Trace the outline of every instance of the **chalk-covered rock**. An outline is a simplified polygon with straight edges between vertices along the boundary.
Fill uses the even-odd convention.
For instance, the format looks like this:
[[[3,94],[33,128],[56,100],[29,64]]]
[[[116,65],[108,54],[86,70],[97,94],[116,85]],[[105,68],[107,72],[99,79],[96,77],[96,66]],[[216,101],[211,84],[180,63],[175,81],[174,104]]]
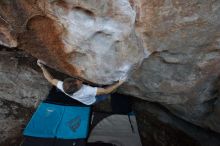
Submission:
[[[43,0],[37,1],[31,1],[20,0],[16,1],[2,1],[0,5],[1,9],[0,11],[2,23],[1,24],[8,28],[8,33],[2,31],[2,45],[12,46],[17,44],[12,42],[17,42],[19,48],[24,50],[30,53],[34,56],[46,62],[50,66],[62,72],[72,75],[76,75],[96,83],[103,84],[109,84],[120,79],[119,78],[126,75],[140,64],[144,57],[144,51],[142,41],[136,36],[135,29],[135,18],[136,12],[131,6],[128,0],[108,0],[89,1],[83,0],[79,1],[77,0],[71,1],[67,0],[59,1],[47,1]],[[9,38],[15,37],[15,40],[4,41],[5,38]]]

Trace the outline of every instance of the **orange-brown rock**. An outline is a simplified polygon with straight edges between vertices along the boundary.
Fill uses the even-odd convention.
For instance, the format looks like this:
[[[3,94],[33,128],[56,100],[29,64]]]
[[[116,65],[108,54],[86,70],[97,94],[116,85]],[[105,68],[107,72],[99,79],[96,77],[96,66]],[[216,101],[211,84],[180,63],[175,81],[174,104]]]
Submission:
[[[5,22],[7,25],[8,30],[2,32],[2,45],[17,47],[26,51],[38,58],[46,62],[50,66],[60,71],[73,76],[78,76],[90,81],[101,84],[109,84],[128,74],[134,68],[139,65],[144,57],[144,50],[141,41],[136,35],[134,30],[135,16],[135,12],[132,8],[127,0],[117,1],[108,1],[103,0],[95,1],[70,1],[66,0],[62,1],[48,1],[40,0],[36,1],[19,0],[15,1],[2,1],[0,5],[1,20]],[[7,38],[14,38],[13,40]]]

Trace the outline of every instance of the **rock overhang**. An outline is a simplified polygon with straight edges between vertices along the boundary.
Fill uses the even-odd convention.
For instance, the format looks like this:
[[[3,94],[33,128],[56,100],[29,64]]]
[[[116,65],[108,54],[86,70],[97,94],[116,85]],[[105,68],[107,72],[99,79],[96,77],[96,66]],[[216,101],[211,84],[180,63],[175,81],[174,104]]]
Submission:
[[[123,76],[128,75],[130,71],[139,66],[145,56],[142,41],[136,34],[135,29],[135,22],[136,12],[131,6],[128,0],[123,0],[117,1],[111,0],[107,1],[103,0],[95,1],[76,1],[78,0],[71,1],[67,0],[59,1],[44,1],[40,0],[35,3],[28,3],[20,0],[16,3],[24,4],[23,13],[29,13],[29,7],[32,6],[34,14],[26,16],[25,23],[26,28],[16,34],[17,37],[18,47],[28,52],[47,63],[50,67],[54,68],[71,76],[78,76],[92,82],[100,84],[110,84],[118,80]],[[13,6],[8,5],[9,8],[13,9]]]

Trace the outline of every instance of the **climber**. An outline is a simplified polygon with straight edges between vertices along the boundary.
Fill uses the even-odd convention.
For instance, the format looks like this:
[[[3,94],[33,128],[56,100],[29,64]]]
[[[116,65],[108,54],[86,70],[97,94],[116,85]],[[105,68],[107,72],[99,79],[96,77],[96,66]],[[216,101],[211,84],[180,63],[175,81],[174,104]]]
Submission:
[[[44,76],[51,84],[55,86],[60,90],[70,97],[78,101],[84,103],[82,104],[91,105],[97,103],[107,98],[109,96],[105,96],[107,95],[114,91],[117,88],[125,82],[126,78],[126,77],[120,80],[116,83],[105,88],[91,87],[93,86],[84,85],[80,80],[72,78],[68,78],[63,81],[63,82],[56,79],[52,77],[52,76],[47,70],[44,66],[42,61],[38,60],[37,62],[38,66],[42,69]],[[104,96],[99,96],[101,95],[106,95]]]

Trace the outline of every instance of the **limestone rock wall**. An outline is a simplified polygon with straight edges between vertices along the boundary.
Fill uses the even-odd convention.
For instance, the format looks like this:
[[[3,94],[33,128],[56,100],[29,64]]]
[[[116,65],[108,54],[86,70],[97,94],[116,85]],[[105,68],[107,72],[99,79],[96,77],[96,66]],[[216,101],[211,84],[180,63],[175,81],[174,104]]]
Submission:
[[[87,80],[100,84],[110,84],[126,74],[129,76],[128,81],[120,88],[119,92],[141,98],[149,101],[158,102],[167,108],[173,113],[194,124],[220,132],[219,121],[219,101],[216,83],[219,79],[220,69],[220,29],[220,0],[214,0],[210,1],[204,0],[109,0],[92,0],[88,1],[84,0],[36,0],[18,0],[14,1],[2,0],[0,3],[0,44],[9,47],[17,47],[26,51],[34,56],[43,60],[50,66],[57,70],[73,76],[77,75]]]

